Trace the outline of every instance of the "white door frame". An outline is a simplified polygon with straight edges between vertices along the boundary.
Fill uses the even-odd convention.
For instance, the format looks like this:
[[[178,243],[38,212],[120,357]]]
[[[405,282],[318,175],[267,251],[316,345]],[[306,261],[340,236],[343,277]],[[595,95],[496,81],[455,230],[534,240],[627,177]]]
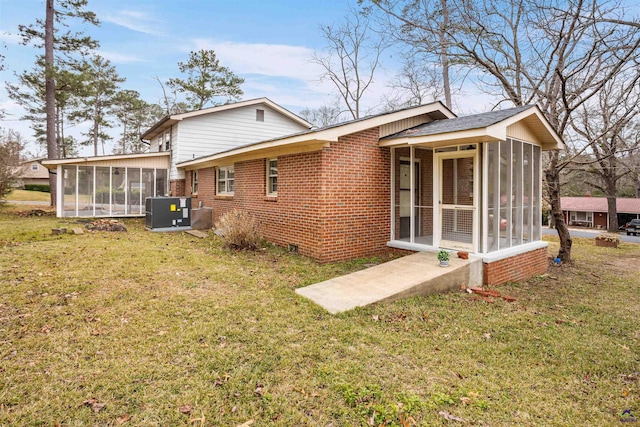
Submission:
[[[479,157],[479,148],[473,150],[455,151],[439,152],[434,149],[433,164],[433,204],[434,227],[433,234],[433,246],[439,248],[442,240],[442,216],[441,211],[443,207],[442,202],[442,161],[447,159],[468,158],[473,158],[473,223],[472,242],[471,247],[467,248],[471,253],[478,253],[479,229],[479,213],[480,188]],[[446,205],[451,207],[455,208],[455,205]]]

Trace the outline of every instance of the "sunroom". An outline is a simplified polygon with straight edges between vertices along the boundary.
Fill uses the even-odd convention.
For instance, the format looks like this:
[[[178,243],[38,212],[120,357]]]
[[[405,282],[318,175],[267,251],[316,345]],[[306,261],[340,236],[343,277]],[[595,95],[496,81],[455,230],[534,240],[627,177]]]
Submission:
[[[56,209],[58,217],[133,217],[145,215],[145,201],[147,197],[165,196],[168,192],[169,152],[90,157],[42,161],[46,167],[55,171],[58,176],[57,183],[57,205]]]
[[[541,171],[542,151],[563,148],[562,141],[535,105],[427,123],[381,139],[379,145],[390,148],[391,162],[391,233],[388,246],[410,250],[448,249],[465,251],[489,257],[493,255],[512,254],[541,247],[542,187]]]

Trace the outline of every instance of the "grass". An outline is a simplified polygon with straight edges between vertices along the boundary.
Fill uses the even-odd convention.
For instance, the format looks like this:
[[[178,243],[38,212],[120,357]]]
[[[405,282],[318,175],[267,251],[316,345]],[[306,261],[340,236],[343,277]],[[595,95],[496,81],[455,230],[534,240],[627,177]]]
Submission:
[[[624,409],[640,414],[640,302],[638,298],[640,246],[624,242],[618,249],[596,247],[592,240],[575,239],[574,264],[550,268],[550,275],[500,287],[501,293],[516,296],[516,303],[482,301],[462,292],[418,298],[364,308],[333,316],[295,294],[293,289],[364,267],[372,259],[321,266],[308,259],[272,247],[253,252],[229,252],[214,235],[203,240],[184,234],[146,233],[140,220],[127,220],[128,233],[88,233],[81,235],[51,235],[51,228],[82,226],[74,221],[49,217],[21,218],[5,206],[0,209],[0,425],[131,425],[238,426],[253,420],[255,425],[387,425],[607,425],[617,424]]]
[[[50,194],[48,193],[36,191],[30,191],[19,189],[14,189],[7,195],[6,200],[13,201],[27,201],[50,202]]]

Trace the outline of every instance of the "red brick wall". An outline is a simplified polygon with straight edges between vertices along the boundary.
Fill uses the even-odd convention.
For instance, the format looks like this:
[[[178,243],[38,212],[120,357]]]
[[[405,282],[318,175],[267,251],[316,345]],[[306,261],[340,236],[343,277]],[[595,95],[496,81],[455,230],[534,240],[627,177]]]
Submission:
[[[327,262],[366,256],[386,251],[386,243],[390,237],[390,149],[377,147],[379,132],[378,127],[342,137],[339,142],[322,151],[323,213],[324,220],[322,226],[321,235],[324,248],[319,260]]]
[[[296,245],[300,254],[312,257],[321,262],[331,262],[376,254],[387,251],[386,243],[390,237],[389,224],[390,165],[389,148],[378,148],[378,128],[342,137],[330,147],[317,152],[282,156],[278,158],[278,198],[266,197],[266,159],[235,163],[235,187],[233,196],[216,196],[215,191],[215,168],[200,169],[198,199],[213,209],[215,222],[223,213],[235,208],[253,212],[260,219],[263,234],[267,240],[282,246]]]
[[[184,196],[186,195],[185,190],[185,180],[183,179],[181,180],[171,180],[170,183],[170,194],[173,196]]]
[[[234,196],[216,195],[215,168],[200,169],[199,177],[198,201],[202,201],[204,205],[213,208],[214,222],[218,221],[223,214],[233,209],[240,209],[252,212],[260,220],[262,233],[267,240],[281,246],[296,245],[301,254],[319,259],[322,252],[319,239],[321,203],[320,190],[320,182],[321,152],[293,155],[278,157],[278,197],[266,197],[266,159],[234,163]]]
[[[484,284],[493,286],[500,285],[510,282],[522,281],[534,276],[546,273],[548,264],[547,255],[547,248],[545,247],[514,256],[489,263],[484,263],[483,276]]]

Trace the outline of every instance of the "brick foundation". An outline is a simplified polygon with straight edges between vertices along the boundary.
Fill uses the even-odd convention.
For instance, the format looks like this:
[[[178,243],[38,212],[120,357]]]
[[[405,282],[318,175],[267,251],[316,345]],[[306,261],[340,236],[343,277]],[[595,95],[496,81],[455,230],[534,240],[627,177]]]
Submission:
[[[543,274],[547,272],[548,263],[547,256],[547,248],[544,247],[503,259],[498,260],[490,263],[485,262],[483,266],[483,281],[485,285],[498,286],[510,282],[522,281],[534,276]]]

